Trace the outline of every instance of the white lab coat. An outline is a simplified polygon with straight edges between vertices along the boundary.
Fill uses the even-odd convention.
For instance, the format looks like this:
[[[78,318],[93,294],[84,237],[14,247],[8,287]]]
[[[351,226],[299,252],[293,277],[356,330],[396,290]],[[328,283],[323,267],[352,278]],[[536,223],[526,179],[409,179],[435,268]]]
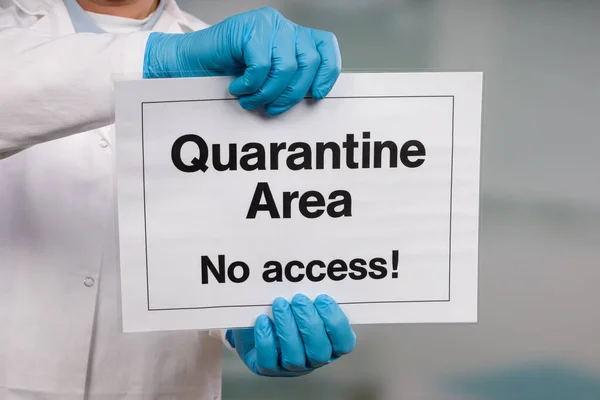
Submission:
[[[118,35],[75,34],[62,0],[0,0],[0,189],[0,400],[7,400],[114,400],[212,400],[220,398],[223,331],[207,332],[194,331],[133,334],[121,334],[118,294],[118,274],[113,193],[111,76],[124,73],[140,78],[147,32]],[[166,9],[153,30],[169,32],[183,32],[202,29],[207,25],[180,10],[173,0],[167,0]]]

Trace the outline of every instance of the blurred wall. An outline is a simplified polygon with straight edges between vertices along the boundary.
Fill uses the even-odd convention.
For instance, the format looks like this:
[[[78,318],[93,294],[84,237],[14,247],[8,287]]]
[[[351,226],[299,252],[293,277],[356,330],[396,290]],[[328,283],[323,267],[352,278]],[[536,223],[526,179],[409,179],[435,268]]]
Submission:
[[[480,317],[476,325],[436,325],[357,326],[359,342],[356,351],[347,358],[305,378],[282,381],[252,377],[235,357],[227,353],[224,369],[224,399],[327,399],[443,400],[466,399],[586,400],[600,399],[600,122],[600,1],[590,0],[397,0],[287,0],[269,1],[247,0],[180,0],[181,7],[212,24],[230,15],[270,4],[298,23],[335,32],[339,40],[345,70],[424,71],[482,70],[485,80],[482,176],[480,291]]]

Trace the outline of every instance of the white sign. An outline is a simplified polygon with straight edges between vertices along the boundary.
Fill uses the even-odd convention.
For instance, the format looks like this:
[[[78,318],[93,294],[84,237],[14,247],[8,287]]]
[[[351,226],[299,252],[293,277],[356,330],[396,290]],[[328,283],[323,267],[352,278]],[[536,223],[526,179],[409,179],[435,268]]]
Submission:
[[[290,299],[298,292],[313,298],[324,292],[338,301],[352,323],[473,322],[477,321],[478,224],[482,73],[356,73],[343,73],[328,98],[318,102],[307,100],[277,118],[243,110],[227,90],[230,78],[208,78],[122,81],[116,83],[116,155],[123,321],[125,331],[226,328],[252,326],[257,315],[270,312],[270,304],[279,296]]]

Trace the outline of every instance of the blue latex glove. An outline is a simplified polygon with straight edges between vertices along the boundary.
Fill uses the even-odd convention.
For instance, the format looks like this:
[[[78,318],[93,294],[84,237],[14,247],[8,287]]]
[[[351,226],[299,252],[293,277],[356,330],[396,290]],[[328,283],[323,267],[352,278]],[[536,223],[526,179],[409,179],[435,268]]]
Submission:
[[[237,76],[228,89],[231,94],[240,98],[240,105],[246,109],[255,109],[264,106],[267,113],[274,115],[281,114],[299,102],[310,92],[313,98],[322,99],[329,93],[341,72],[341,58],[336,37],[332,33],[303,27],[284,18],[278,11],[268,7],[233,16],[215,25],[200,31],[182,34],[151,33],[147,42],[144,63],[144,78],[196,77],[201,76]]]
[[[353,350],[356,342],[356,336],[349,323],[348,319],[339,306],[332,298],[326,295],[321,295],[315,299],[314,303],[306,296],[299,294],[292,299],[291,304],[282,298],[276,299],[272,306],[273,321],[266,315],[258,316],[254,328],[227,330],[227,338],[248,368],[257,375],[277,377],[292,377],[304,375],[332,362]]]

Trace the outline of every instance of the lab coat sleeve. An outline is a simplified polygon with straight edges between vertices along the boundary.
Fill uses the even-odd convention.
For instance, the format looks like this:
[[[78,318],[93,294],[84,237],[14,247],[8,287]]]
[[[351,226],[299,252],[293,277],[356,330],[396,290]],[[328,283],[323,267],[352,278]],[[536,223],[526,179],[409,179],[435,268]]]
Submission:
[[[137,79],[142,77],[145,46],[149,32],[137,32],[129,34],[95,34],[79,33],[56,37],[33,30],[18,28],[0,29],[0,46],[2,57],[0,65],[0,160],[37,144],[112,124],[114,114],[113,81],[122,77]]]

